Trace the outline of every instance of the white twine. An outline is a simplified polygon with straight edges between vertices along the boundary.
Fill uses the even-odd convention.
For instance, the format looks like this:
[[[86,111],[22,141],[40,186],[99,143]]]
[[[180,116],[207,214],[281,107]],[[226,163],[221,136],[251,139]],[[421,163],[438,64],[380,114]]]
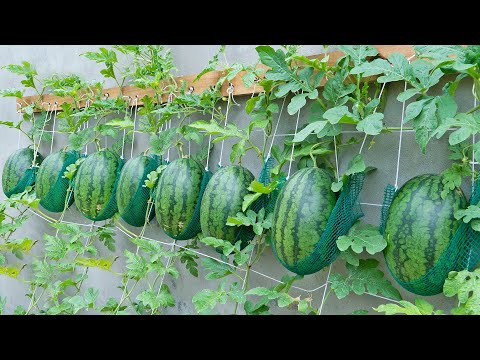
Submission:
[[[341,181],[340,180],[339,173],[339,169],[338,156],[337,149],[336,136],[334,136],[334,150],[335,158],[336,168],[337,182]]]
[[[131,146],[131,154],[130,158],[133,158],[134,145],[135,137],[135,133],[136,123],[138,108],[138,95],[136,95],[135,99],[135,103],[133,113],[134,117],[133,122],[133,130]],[[133,107],[132,108],[133,110]]]
[[[210,133],[209,137],[208,144],[207,156],[205,170],[208,171],[209,171],[209,162],[211,146],[212,135]],[[213,121],[214,117],[215,105],[214,103],[212,110],[212,114],[211,121]]]
[[[36,166],[36,160],[37,156],[41,143],[46,123],[50,120],[49,115],[49,113],[51,105],[49,102],[48,105],[47,114],[43,123],[42,129],[40,135],[39,140],[36,146],[35,145],[35,137],[33,134],[34,146],[34,151],[33,166]],[[35,123],[34,121],[33,126]],[[50,116],[51,118],[51,113]]]
[[[472,149],[472,190],[472,194],[475,188],[475,162],[475,152],[473,146]],[[477,99],[475,95],[476,91],[475,90],[475,83],[473,87],[474,103],[474,109],[477,105]],[[472,143],[474,146],[475,142],[475,134],[473,134],[472,137]]]
[[[20,122],[22,118],[21,105],[20,103],[16,103],[16,104],[19,108],[17,112],[19,113],[19,117],[18,121]],[[20,148],[21,133],[19,130],[18,132],[18,136],[17,149],[21,149]]]
[[[55,101],[54,106],[55,107],[53,119],[52,132],[52,136],[50,150],[50,155],[53,151],[53,148],[55,132],[56,117],[58,108],[57,107],[58,103],[56,102]]]
[[[225,115],[224,127],[225,129],[228,121],[228,116],[229,112],[230,104],[233,98],[233,92],[234,88],[232,84],[230,84],[227,90],[228,97],[227,104],[226,114]],[[225,139],[223,139],[221,145],[220,157],[219,159],[218,166],[221,167],[222,160],[223,156],[224,145]]]
[[[267,157],[267,159],[270,158],[271,154],[271,150],[272,150],[275,138],[278,135],[276,135],[280,121],[283,111],[286,100],[286,95],[283,100],[282,104],[277,121],[272,138]]]
[[[329,277],[331,272],[332,264],[330,264],[327,276],[327,280],[326,280],[323,293],[322,298],[321,304],[318,311],[318,315],[321,315],[323,308],[325,300],[327,290],[329,281]]]
[[[365,134],[364,138],[359,151],[359,154],[361,154],[365,143],[368,136],[368,134]],[[386,83],[383,83],[379,96],[379,99],[381,99]],[[379,105],[377,105],[374,110],[372,114],[375,113],[376,113],[378,106]]]
[[[121,158],[123,161],[124,157],[125,139],[126,134],[126,130],[124,127],[123,131],[122,146]],[[126,105],[125,112],[125,117],[127,117],[130,103],[131,99],[131,97],[129,96],[125,96],[125,95],[121,97],[123,98],[127,97],[128,99],[128,101]]]
[[[295,146],[295,142],[292,141],[292,149],[290,157],[290,159],[287,176],[286,178],[287,182],[290,176],[293,159],[294,150]],[[297,113],[297,117],[296,121],[295,132],[294,137],[297,133],[298,128],[300,113],[300,108]],[[302,92],[303,94],[303,89]]]
[[[87,99],[86,102],[85,106],[85,110],[87,110],[89,108],[90,104],[90,99]],[[83,130],[87,128],[88,128],[89,124],[89,119],[87,119],[87,120],[83,125]],[[84,155],[87,155],[88,153],[88,144],[85,145],[85,150]]]
[[[395,184],[395,188],[397,191],[398,187],[399,170],[401,151],[402,143],[403,131],[403,127],[405,112],[405,101],[403,101],[402,106],[401,122],[400,126],[399,141],[397,159],[396,171]],[[407,82],[405,82],[404,91],[406,91],[407,87]]]

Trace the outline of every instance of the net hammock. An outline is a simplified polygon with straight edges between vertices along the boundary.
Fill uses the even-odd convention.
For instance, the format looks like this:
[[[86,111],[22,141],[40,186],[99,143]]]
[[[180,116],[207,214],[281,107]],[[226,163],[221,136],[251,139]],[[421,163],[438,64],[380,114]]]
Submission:
[[[443,285],[450,271],[473,270],[480,260],[480,233],[474,231],[470,225],[461,221],[461,223],[445,249],[433,266],[423,275],[418,278],[411,281],[404,281],[395,276],[387,263],[387,268],[392,276],[402,287],[411,292],[420,295],[427,296],[439,294],[443,291]],[[381,209],[381,215],[380,232],[384,235],[386,224],[388,217],[389,209],[397,193],[398,185],[400,159],[402,142],[403,126],[405,111],[405,103],[403,101],[399,139],[395,185],[388,184],[384,191],[383,207]],[[468,203],[471,205],[477,205],[480,199],[480,179],[474,181],[472,176],[472,193]],[[475,158],[472,163],[472,172],[474,173]],[[407,88],[407,83],[405,83],[405,91]]]
[[[45,196],[41,199],[40,204],[42,207],[51,212],[61,212],[73,204],[74,200],[73,194],[69,197],[66,203],[66,199],[68,195],[68,191],[69,187],[73,184],[73,180],[64,177],[64,173],[69,165],[74,164],[80,157],[79,151],[67,151],[66,156],[61,169],[58,174],[57,178],[54,184]]]
[[[150,189],[145,186],[145,181],[149,173],[157,169],[161,165],[167,163],[157,155],[150,154],[146,156],[149,160],[147,165],[145,167],[142,177],[138,183],[133,196],[125,208],[119,211],[121,218],[128,224],[132,226],[139,227],[144,225],[146,221],[149,200],[154,193]],[[152,220],[155,214],[153,202],[154,196],[150,203],[150,210],[148,216],[148,221]]]

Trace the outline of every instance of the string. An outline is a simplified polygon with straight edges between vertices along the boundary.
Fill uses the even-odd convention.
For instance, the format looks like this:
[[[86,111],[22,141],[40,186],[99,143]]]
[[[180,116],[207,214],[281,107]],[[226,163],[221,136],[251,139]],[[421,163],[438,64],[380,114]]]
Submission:
[[[395,184],[395,190],[399,189],[398,188],[399,169],[401,152],[402,143],[403,131],[403,127],[405,112],[405,101],[403,101],[402,104],[401,122],[400,126],[399,141],[397,159],[396,171]],[[405,92],[407,88],[407,82],[405,82],[404,89]]]
[[[89,125],[89,117],[85,123],[84,122],[83,130],[87,129]],[[86,112],[90,105],[90,99],[87,99],[85,106],[85,110]],[[88,153],[88,142],[85,146],[85,150],[84,155],[86,156]]]
[[[35,137],[33,134],[34,144],[34,151],[33,166],[36,166],[36,160],[39,148],[40,148],[41,142],[43,135],[46,123],[50,120],[49,115],[49,113],[51,105],[52,104],[48,103],[47,114],[44,120],[38,143],[37,144],[35,147]],[[51,113],[50,116],[51,118]]]
[[[321,315],[323,308],[325,300],[327,288],[328,288],[329,281],[329,277],[331,272],[332,264],[330,264],[327,276],[327,278],[326,282],[324,286],[324,290],[323,292],[321,304],[318,311],[318,315]]]
[[[124,152],[125,142],[126,130],[124,127],[123,132],[122,145],[122,149],[121,158],[123,161],[124,157]],[[129,116],[128,115],[128,112],[131,99],[131,97],[129,96],[122,96],[122,98],[128,97],[128,101],[126,105],[125,112],[125,117]]]
[[[135,109],[133,113],[134,117],[133,122],[133,130],[131,148],[131,154],[130,158],[132,158],[133,157],[134,145],[135,136],[136,122],[138,107],[138,94],[137,96],[136,94],[134,107]],[[133,111],[133,106],[132,109]]]
[[[105,136],[105,148],[108,148],[108,136]],[[103,100],[107,100],[109,96],[109,93],[106,93],[105,95],[105,99]]]
[[[19,108],[17,112],[18,112],[19,116],[19,124],[21,120],[23,115],[22,116],[21,108],[21,104],[17,103],[16,104]],[[17,149],[20,149],[21,131],[18,131],[18,138]]]
[[[51,154],[53,150],[53,147],[55,132],[56,117],[57,111],[57,102],[55,102],[54,105],[55,108],[53,118],[52,133],[52,137],[50,149],[50,154]]]
[[[472,193],[474,192],[475,188],[475,161],[476,163],[475,156],[475,152],[473,146],[472,149]],[[474,109],[477,105],[476,90],[475,84],[475,82],[473,86],[474,104]],[[474,147],[475,143],[475,134],[473,134],[472,139],[472,144]]]
[[[334,136],[334,150],[335,158],[336,168],[337,182],[341,181],[340,180],[339,175],[339,169],[338,158],[337,149],[336,136]]]
[[[288,180],[290,176],[292,163],[293,161],[293,157],[295,145],[295,142],[292,141],[292,150],[291,152],[289,165],[286,180]],[[295,130],[295,136],[297,133],[298,128],[300,113],[300,108],[297,113],[297,116]],[[303,89],[302,92],[303,94]]]
[[[228,96],[226,113],[225,116],[224,127],[225,129],[228,121],[228,117],[230,105],[233,95],[233,90],[234,88],[232,84],[230,83],[228,88],[227,91]],[[218,166],[221,167],[222,160],[223,156],[224,145],[225,139],[223,139],[221,144],[221,148],[219,161]]]
[[[271,151],[273,147],[273,145],[277,132],[280,121],[283,111],[286,100],[286,97],[284,97],[277,121],[272,138],[267,157],[267,159],[270,158],[271,154]]]
[[[359,151],[359,153],[360,155],[362,151],[365,143],[368,136],[368,134],[365,134],[364,138]],[[379,99],[381,99],[386,83],[383,83],[379,96]],[[372,114],[375,113],[376,113],[378,106],[379,105],[377,105],[374,110]]]
[[[206,162],[205,171],[209,171],[209,162],[211,146],[212,135],[210,133],[208,143],[207,157]],[[214,118],[215,104],[214,103],[212,109],[212,113],[211,122],[212,122]]]

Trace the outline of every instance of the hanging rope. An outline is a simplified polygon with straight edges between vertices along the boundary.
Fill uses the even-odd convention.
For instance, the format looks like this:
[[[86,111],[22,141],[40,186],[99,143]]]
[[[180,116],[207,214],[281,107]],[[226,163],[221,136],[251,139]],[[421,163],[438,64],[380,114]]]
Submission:
[[[324,286],[324,290],[323,292],[321,304],[318,311],[318,315],[321,315],[323,308],[326,296],[327,289],[329,282],[329,277],[331,272],[332,264],[330,264],[327,276],[327,279]]]
[[[287,176],[286,178],[287,182],[289,178],[291,173],[291,168],[293,160],[293,156],[295,147],[295,143],[293,141],[292,144],[292,149],[290,157],[290,159]],[[297,113],[297,116],[295,129],[294,136],[296,136],[298,128],[300,113],[300,108]],[[303,94],[303,89],[302,92]]]
[[[58,102],[55,102],[54,105],[55,108],[53,118],[53,122],[51,136],[52,136],[50,150],[50,154],[52,153],[53,149],[54,140],[55,130],[56,121],[57,109]]]
[[[399,167],[401,152],[402,143],[403,131],[403,127],[405,112],[405,100],[402,104],[401,122],[400,126],[399,141],[397,159],[396,171],[395,184],[395,190],[399,189],[398,188]],[[405,82],[404,91],[406,91],[407,87],[407,82]]]
[[[83,130],[87,129],[89,125],[89,119],[87,119],[87,120],[83,125]],[[85,111],[89,108],[90,104],[90,100],[88,98],[85,105]],[[87,156],[88,152],[88,144],[85,145],[85,150],[84,155]]]
[[[368,136],[368,134],[365,134],[364,138],[359,151],[359,154],[361,154],[365,143]],[[381,99],[386,83],[383,83],[379,96],[379,99]],[[372,114],[375,113],[376,113],[378,106],[379,105],[377,105],[374,110]]]
[[[35,137],[33,134],[33,143],[34,143],[33,147],[34,149],[33,166],[36,166],[36,160],[38,151],[40,147],[46,123],[50,120],[49,116],[49,112],[52,104],[48,103],[47,113],[44,121],[43,124],[38,143],[35,146]],[[43,105],[45,103],[42,103],[42,107]],[[35,122],[33,124],[35,127]],[[50,116],[51,118],[51,113]]]
[[[16,103],[16,107],[17,105],[18,107],[19,108],[17,112],[19,115],[19,122],[21,121],[23,114],[22,116],[21,109],[21,105],[20,103]],[[18,136],[17,149],[20,149],[21,131],[18,131]]]
[[[336,136],[333,137],[334,141],[334,151],[336,167],[336,172],[337,182],[339,182],[340,181],[339,172],[338,156],[337,149]]]
[[[275,139],[280,121],[282,115],[286,100],[286,97],[284,97],[277,121],[272,138],[271,144],[270,144],[268,152],[267,159],[270,158],[271,154],[271,150],[272,150]]]
[[[131,147],[131,154],[130,158],[133,158],[134,142],[135,139],[136,123],[138,108],[138,95],[135,96],[135,101],[133,113],[134,118],[133,121],[133,129]],[[133,107],[132,108],[133,110]]]
[[[472,164],[471,162],[472,168],[472,181],[471,179],[472,185],[472,194],[475,188],[474,182],[475,184],[475,167],[476,161],[475,156],[475,152],[472,146]],[[476,90],[475,84],[474,82],[472,93],[473,91],[474,99],[474,109],[477,105]],[[476,138],[475,135],[476,134],[473,134],[472,139],[472,143],[474,146]]]
[[[105,148],[108,148],[108,140],[106,135],[105,138]],[[105,99],[106,101],[109,97],[109,93],[105,93],[104,101]]]
[[[208,171],[209,171],[209,162],[211,146],[212,135],[210,133],[209,137],[208,144],[207,156],[205,170]],[[211,121],[213,121],[214,117],[215,105],[214,103],[212,107],[212,112]]]
[[[226,113],[225,115],[224,128],[226,128],[228,120],[229,110],[232,99],[234,103],[238,105],[233,99],[233,95],[234,87],[232,83],[229,83],[229,88],[228,86],[227,92],[228,96]],[[218,166],[221,167],[221,162],[222,164],[224,145],[225,139],[223,139],[221,145],[220,157],[219,159]]]
[[[125,139],[126,135],[126,130],[124,127],[123,131],[122,146],[121,158],[123,161],[124,157]],[[125,117],[129,116],[128,115],[128,112],[131,99],[131,97],[129,96],[122,96],[122,98],[128,97],[128,101],[126,105],[125,112]]]

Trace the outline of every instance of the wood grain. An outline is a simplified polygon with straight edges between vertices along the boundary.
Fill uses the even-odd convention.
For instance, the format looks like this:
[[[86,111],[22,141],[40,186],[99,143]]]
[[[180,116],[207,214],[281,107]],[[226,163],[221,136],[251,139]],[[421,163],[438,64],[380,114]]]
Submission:
[[[224,71],[214,71],[204,75],[198,81],[194,82],[197,74],[176,77],[175,79],[178,84],[186,80],[187,88],[193,85],[195,93],[200,93],[216,83],[220,78],[224,76]],[[386,59],[392,52],[398,52],[408,57],[414,54],[412,45],[375,45],[381,57]],[[245,72],[240,72],[232,81],[234,88],[234,95],[250,95],[253,93],[260,93],[264,89],[260,86],[254,86],[247,88],[244,84],[242,78]],[[138,105],[143,105],[141,99],[146,95],[154,96],[154,92],[150,89],[142,89],[131,86],[125,86],[123,89],[123,95],[132,97],[132,104],[136,97],[138,97]],[[72,99],[57,96],[50,94],[45,94],[42,98],[42,107],[46,110],[50,107],[51,111],[54,107],[55,103],[60,111],[60,104],[67,102],[71,103]],[[118,87],[103,89],[103,95],[114,99],[120,95],[120,90]],[[17,102],[24,106],[32,103],[38,101],[38,96],[26,96],[21,98],[17,98]],[[333,65],[344,53],[340,51],[337,51],[328,53],[329,57],[328,64]],[[316,54],[307,57],[311,59],[322,59],[326,54]],[[228,83],[225,82],[221,89],[223,95],[227,96]],[[257,66],[268,70],[269,68],[261,64]],[[161,100],[166,103],[167,99],[166,94]],[[81,102],[79,107],[84,107],[86,102]],[[324,86],[324,80],[320,85]],[[35,109],[38,113],[41,109]]]

